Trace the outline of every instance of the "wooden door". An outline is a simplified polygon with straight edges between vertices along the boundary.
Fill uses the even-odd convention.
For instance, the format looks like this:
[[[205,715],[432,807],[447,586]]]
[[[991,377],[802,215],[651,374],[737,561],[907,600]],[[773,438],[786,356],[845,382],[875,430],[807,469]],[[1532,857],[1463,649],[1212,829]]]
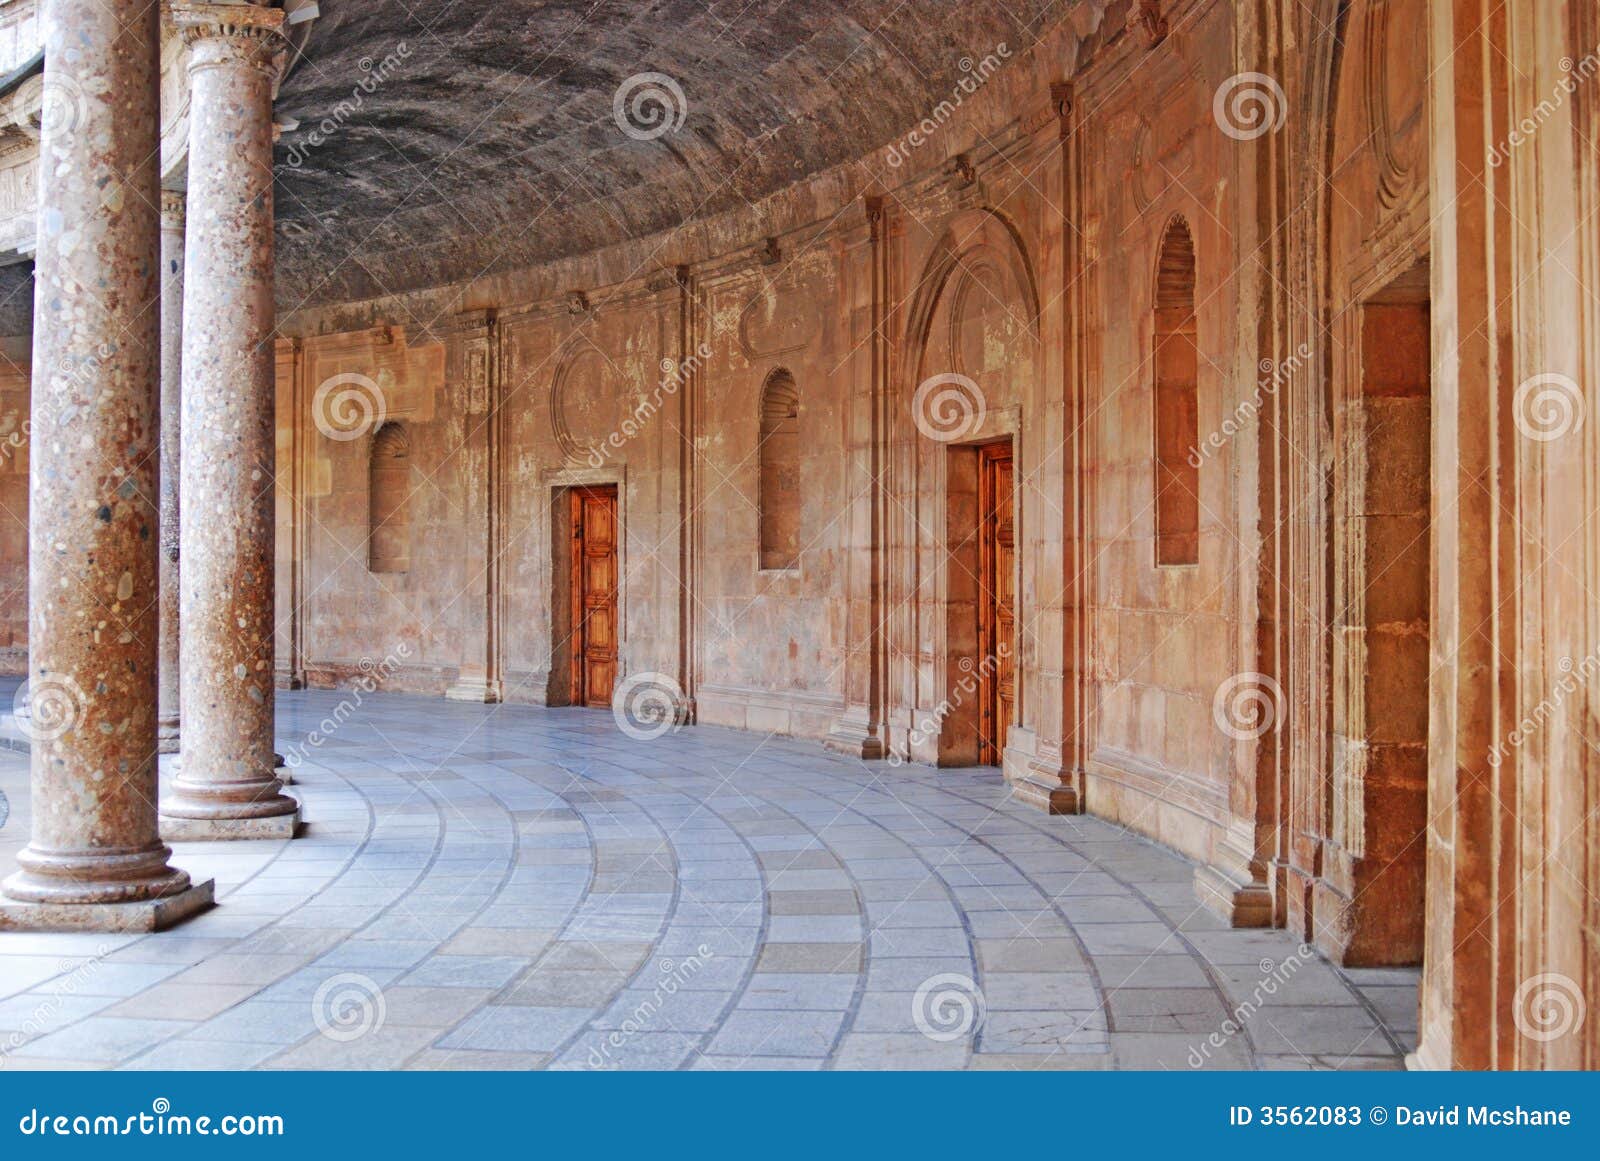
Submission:
[[[1007,443],[980,447],[980,579],[978,672],[980,676],[980,763],[999,766],[1015,708],[1015,564],[1013,462],[1011,445]]]
[[[571,518],[572,669],[571,705],[610,707],[617,669],[617,498],[615,486],[575,488],[571,490]]]

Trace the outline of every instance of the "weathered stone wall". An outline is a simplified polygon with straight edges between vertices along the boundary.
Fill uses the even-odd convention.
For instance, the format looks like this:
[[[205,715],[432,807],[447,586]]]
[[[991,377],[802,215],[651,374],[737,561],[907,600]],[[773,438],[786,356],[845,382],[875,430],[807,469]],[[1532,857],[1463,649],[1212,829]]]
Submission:
[[[1156,282],[1163,238],[1176,218],[1186,223],[1194,242],[1198,428],[1203,440],[1254,386],[1253,358],[1240,353],[1239,242],[1241,143],[1221,130],[1213,110],[1214,95],[1233,72],[1234,13],[1214,4],[1180,25],[1154,53],[1131,44],[1085,94],[1103,131],[1094,133],[1087,167],[1098,304],[1091,325],[1097,356],[1086,409],[1090,520],[1091,696],[1095,705],[1086,784],[1088,809],[1125,821],[1205,861],[1228,818],[1232,740],[1213,723],[1213,695],[1231,676],[1253,670],[1253,625],[1241,624],[1240,585],[1249,583],[1254,547],[1241,529],[1237,492],[1241,462],[1255,456],[1249,441],[1228,441],[1199,467],[1199,564],[1158,566],[1156,553],[1155,384]]]
[[[461,663],[457,619],[464,554],[459,463],[465,414],[445,404],[444,345],[437,340],[412,346],[398,325],[280,344],[278,348],[278,668],[315,688],[338,684],[385,664],[388,688],[442,692]],[[413,473],[409,507],[410,566],[407,572],[373,572],[369,567],[369,471],[373,436],[385,421],[405,424]]]

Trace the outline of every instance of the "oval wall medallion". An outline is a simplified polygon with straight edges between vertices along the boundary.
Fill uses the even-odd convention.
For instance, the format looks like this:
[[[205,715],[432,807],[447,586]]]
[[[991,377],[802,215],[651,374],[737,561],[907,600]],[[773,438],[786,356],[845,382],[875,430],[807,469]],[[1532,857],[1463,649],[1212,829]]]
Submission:
[[[588,461],[616,430],[618,423],[618,398],[617,375],[604,355],[593,347],[585,347],[572,356],[555,377],[550,396],[550,420],[556,441],[564,457],[571,462]]]
[[[807,347],[820,329],[821,311],[805,307],[815,301],[813,289],[805,284],[787,284],[781,287],[768,284],[752,296],[740,313],[738,329],[739,344],[746,358],[753,361],[787,353]]]

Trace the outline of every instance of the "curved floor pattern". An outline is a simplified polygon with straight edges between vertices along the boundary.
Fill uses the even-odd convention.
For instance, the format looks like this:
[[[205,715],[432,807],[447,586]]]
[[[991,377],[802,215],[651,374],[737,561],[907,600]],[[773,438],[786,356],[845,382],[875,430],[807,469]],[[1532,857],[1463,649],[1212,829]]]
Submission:
[[[1010,802],[995,770],[943,771],[852,762],[804,742],[696,727],[644,742],[623,735],[605,711],[472,706],[406,696],[311,692],[279,695],[280,749],[305,758],[294,773],[309,828],[295,842],[181,844],[176,862],[217,882],[222,905],[173,931],[152,936],[0,935],[0,1068],[1009,1068],[1398,1067],[1415,1031],[1416,972],[1334,970],[1282,932],[1230,931],[1195,904],[1190,863],[1097,819],[1046,816]],[[0,781],[16,808],[0,839],[6,867],[26,835],[26,759],[0,751]]]

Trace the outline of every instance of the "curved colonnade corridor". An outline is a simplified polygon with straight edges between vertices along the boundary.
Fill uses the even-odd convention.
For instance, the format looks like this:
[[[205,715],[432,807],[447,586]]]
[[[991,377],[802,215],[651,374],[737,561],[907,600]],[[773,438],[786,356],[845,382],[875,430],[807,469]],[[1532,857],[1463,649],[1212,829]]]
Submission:
[[[608,711],[465,705],[397,695],[352,694],[281,693],[277,726],[307,821],[295,842],[178,843],[173,863],[218,883],[219,906],[176,930],[151,936],[12,934],[0,946],[0,1068],[1001,1068],[1399,1068],[1415,1037],[1416,971],[1336,969],[1281,931],[1229,930],[1194,901],[1192,863],[1096,818],[1047,816],[1012,802],[996,771],[861,764],[808,743],[700,726],[641,741],[622,734]],[[0,785],[13,809],[0,834],[0,862],[11,859],[27,837],[27,756],[0,749]],[[318,746],[305,742],[329,715],[346,719]]]

